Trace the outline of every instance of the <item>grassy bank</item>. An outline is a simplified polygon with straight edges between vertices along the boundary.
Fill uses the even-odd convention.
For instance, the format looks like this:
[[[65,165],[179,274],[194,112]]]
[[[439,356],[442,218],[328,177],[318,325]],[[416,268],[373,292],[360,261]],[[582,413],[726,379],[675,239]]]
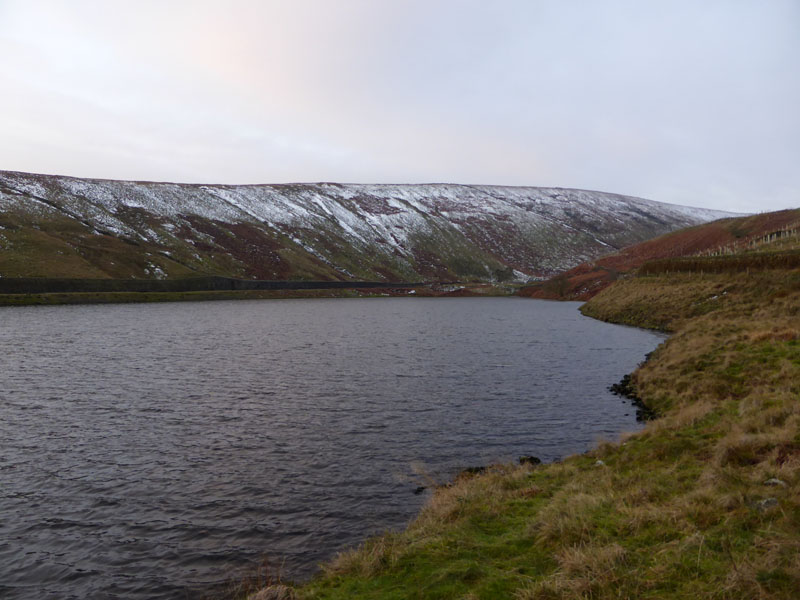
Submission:
[[[318,578],[294,592],[307,599],[383,598],[518,598],[796,598],[800,581],[800,270],[771,270],[758,273],[674,273],[620,280],[583,307],[585,314],[610,321],[657,328],[675,332],[632,377],[639,396],[661,416],[640,432],[555,464],[539,466],[498,466],[481,475],[466,476],[438,490],[408,529],[376,538],[335,558]]]

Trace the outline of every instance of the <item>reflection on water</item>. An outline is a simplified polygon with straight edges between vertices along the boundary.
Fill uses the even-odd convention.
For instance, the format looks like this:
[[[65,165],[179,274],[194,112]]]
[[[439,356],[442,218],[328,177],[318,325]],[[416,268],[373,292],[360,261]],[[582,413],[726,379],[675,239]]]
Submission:
[[[407,524],[426,497],[412,494],[421,483],[414,464],[443,479],[464,467],[514,459],[530,453],[546,461],[589,448],[596,439],[636,428],[634,409],[606,391],[661,340],[653,333],[601,323],[580,316],[575,304],[501,298],[471,299],[419,299],[303,300],[9,308],[0,309],[0,332],[5,350],[0,356],[0,591],[4,598],[189,598],[269,555],[290,579],[310,576],[318,562],[374,533]]]

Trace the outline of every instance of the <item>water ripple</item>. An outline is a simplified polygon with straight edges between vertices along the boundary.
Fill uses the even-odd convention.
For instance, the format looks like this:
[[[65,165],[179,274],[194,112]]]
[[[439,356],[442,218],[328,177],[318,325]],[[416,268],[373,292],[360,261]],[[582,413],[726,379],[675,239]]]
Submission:
[[[585,320],[572,304],[489,298],[485,299],[422,299],[265,301],[139,305],[1,308],[0,335],[9,351],[0,354],[0,590],[2,598],[193,598],[269,556],[272,564],[284,564],[287,578],[303,578],[339,549],[376,533],[408,523],[426,497],[412,492],[423,483],[419,471],[443,481],[461,468],[533,454],[547,461],[588,448],[597,438],[636,428],[633,410],[605,391],[661,340],[652,333]]]

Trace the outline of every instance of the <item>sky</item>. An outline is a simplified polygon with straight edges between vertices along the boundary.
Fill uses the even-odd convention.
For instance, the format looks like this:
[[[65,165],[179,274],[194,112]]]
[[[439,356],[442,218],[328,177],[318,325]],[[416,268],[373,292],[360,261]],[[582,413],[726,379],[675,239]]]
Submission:
[[[573,187],[626,194],[667,202],[746,213],[800,207],[800,0],[695,1],[507,0],[0,0],[0,169],[101,178],[209,183],[357,182],[368,183],[416,183],[435,182]]]

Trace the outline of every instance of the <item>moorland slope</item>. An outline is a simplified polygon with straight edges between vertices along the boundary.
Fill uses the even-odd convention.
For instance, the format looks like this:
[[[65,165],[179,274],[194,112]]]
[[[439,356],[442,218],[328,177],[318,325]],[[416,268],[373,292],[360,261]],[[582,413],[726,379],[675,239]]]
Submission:
[[[465,281],[505,281],[547,277],[603,254],[679,228],[729,216],[717,211],[676,206],[620,195],[572,189],[435,184],[423,185],[296,184],[278,185],[200,185],[100,180],[0,171],[0,277],[166,279],[206,276],[267,280]]]
[[[728,218],[669,233],[643,243],[633,245],[618,252],[614,252],[577,266],[547,281],[526,287],[520,291],[520,295],[536,298],[572,300],[587,300],[618,279],[634,271],[649,261],[691,256],[723,256],[758,251],[762,248],[771,253],[769,246],[782,238],[788,239],[796,236],[800,225],[800,210],[795,209],[754,215],[743,218]]]

